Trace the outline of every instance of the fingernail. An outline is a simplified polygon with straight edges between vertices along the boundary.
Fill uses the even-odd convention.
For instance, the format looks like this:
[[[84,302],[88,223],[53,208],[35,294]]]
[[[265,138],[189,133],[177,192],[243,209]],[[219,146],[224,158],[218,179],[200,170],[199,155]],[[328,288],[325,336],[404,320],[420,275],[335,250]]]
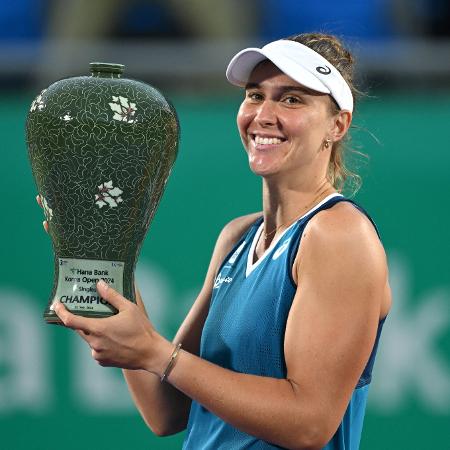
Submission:
[[[98,286],[102,288],[103,289],[105,289],[109,286],[106,283],[103,279],[100,279],[98,283]]]

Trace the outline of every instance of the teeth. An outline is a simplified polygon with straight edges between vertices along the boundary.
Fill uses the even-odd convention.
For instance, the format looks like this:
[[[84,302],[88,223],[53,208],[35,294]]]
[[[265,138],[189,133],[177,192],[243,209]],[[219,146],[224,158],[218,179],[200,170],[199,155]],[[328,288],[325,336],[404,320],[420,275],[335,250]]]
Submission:
[[[263,137],[257,135],[254,139],[255,143],[261,145],[266,145],[281,144],[281,139],[274,137],[271,138]]]

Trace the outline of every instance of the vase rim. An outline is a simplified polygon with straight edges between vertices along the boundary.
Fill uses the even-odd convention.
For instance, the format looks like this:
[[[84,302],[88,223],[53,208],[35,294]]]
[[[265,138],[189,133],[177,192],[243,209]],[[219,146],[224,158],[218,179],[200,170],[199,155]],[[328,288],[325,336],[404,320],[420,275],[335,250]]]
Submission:
[[[103,73],[101,74],[109,73],[112,75],[119,75],[123,74],[125,67],[123,64],[114,63],[96,62],[91,62],[90,65],[90,69],[92,74],[97,73]]]

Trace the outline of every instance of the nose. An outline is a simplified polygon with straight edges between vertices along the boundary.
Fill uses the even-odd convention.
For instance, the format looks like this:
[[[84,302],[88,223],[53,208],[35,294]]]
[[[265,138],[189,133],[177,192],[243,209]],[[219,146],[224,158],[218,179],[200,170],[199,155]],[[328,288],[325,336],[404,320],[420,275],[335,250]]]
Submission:
[[[255,120],[259,125],[264,126],[269,126],[277,124],[277,118],[276,114],[275,105],[273,101],[269,100],[263,100],[258,106],[255,116]]]

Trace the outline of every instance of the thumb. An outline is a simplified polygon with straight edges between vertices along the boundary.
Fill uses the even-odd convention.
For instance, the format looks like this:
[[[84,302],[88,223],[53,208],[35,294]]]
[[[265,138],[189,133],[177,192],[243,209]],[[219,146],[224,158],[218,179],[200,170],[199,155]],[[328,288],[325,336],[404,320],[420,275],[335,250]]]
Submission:
[[[97,290],[101,297],[106,300],[115,308],[120,311],[128,304],[128,300],[124,297],[118,292],[111,287],[104,281],[100,280],[97,284]]]

